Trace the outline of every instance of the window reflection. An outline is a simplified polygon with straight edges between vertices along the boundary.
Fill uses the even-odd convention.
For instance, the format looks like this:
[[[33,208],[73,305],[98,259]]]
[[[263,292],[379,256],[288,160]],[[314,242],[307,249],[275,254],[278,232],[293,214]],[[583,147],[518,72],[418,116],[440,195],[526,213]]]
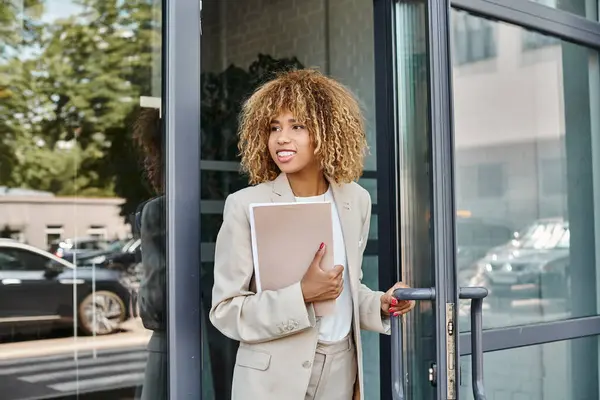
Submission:
[[[131,399],[141,396],[148,358],[147,346],[153,329],[146,329],[140,317],[138,304],[140,283],[147,281],[140,251],[141,239],[133,217],[140,204],[156,196],[146,176],[148,171],[144,162],[149,153],[134,140],[133,131],[142,111],[150,104],[160,104],[161,70],[161,2],[126,0],[116,2],[61,0],[7,0],[0,3],[0,399],[9,400],[60,398],[80,398]],[[163,153],[160,145],[153,153]]]
[[[484,304],[484,328],[492,328],[598,314],[597,306],[585,300],[599,292],[593,277],[597,275],[595,238],[597,234],[593,205],[596,199],[593,177],[599,174],[596,161],[600,156],[594,144],[600,132],[593,122],[598,113],[597,94],[600,89],[592,78],[596,73],[597,52],[501,22],[489,22],[494,24],[498,49],[497,60],[475,60],[469,65],[454,66],[456,198],[459,215],[457,223],[457,257],[460,286],[481,285],[487,287],[490,293]],[[522,37],[534,38],[540,46],[520,47]],[[452,10],[455,18],[480,19],[461,11]],[[468,302],[464,302],[460,313],[468,319]],[[469,329],[465,322],[460,328]]]
[[[589,348],[597,346],[598,338],[594,336],[500,351],[483,354],[485,393],[499,399],[525,399],[548,400],[595,399],[599,397],[599,391],[597,373],[598,355],[589,352]],[[461,378],[459,389],[459,400],[473,400],[471,381],[471,356],[464,356],[460,358]]]

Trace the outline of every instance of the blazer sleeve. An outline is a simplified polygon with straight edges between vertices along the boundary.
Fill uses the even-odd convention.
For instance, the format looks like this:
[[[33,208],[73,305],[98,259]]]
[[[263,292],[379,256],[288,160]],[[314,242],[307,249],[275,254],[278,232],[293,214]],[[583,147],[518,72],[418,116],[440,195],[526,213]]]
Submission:
[[[257,343],[269,341],[291,335],[315,326],[316,320],[313,306],[305,303],[299,282],[279,290],[266,290],[256,293],[249,289],[254,272],[249,219],[244,206],[234,193],[226,199],[223,217],[223,223],[216,240],[214,275],[214,283],[212,295],[212,305],[209,315],[210,321],[221,333],[234,340],[250,343]]]
[[[372,290],[362,283],[363,273],[361,265],[360,272],[360,277],[361,283],[358,292],[359,312],[360,328],[366,330],[373,331],[389,335],[391,332],[390,318],[382,316],[380,299],[384,292]],[[363,189],[366,200],[363,203],[363,207],[366,207],[366,214],[364,218],[363,227],[361,233],[362,244],[360,249],[361,255],[364,251],[368,238],[370,226],[371,212],[371,200],[370,195],[367,191]]]

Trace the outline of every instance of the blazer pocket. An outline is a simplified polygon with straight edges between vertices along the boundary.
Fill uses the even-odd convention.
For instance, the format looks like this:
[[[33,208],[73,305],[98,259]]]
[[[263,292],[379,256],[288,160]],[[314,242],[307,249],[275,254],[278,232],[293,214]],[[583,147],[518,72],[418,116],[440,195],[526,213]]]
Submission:
[[[265,352],[252,350],[244,347],[239,347],[236,359],[236,364],[240,366],[254,369],[263,371],[267,370],[270,364],[271,355]]]

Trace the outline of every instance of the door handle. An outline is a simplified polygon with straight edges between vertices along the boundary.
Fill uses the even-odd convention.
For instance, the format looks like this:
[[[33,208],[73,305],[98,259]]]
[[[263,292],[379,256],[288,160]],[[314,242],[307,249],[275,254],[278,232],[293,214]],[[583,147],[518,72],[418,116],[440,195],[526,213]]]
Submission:
[[[471,315],[472,381],[474,400],[486,400],[486,398],[483,381],[483,358],[482,335],[482,309],[483,299],[487,296],[488,292],[486,288],[480,287],[463,287],[459,289],[459,299],[471,299]],[[396,317],[391,316],[392,377],[392,394],[393,400],[405,400],[404,383],[406,379],[401,354],[403,346],[402,337],[402,316]],[[435,300],[435,288],[399,288],[394,291],[393,297],[399,300],[411,300],[415,301],[424,300]]]
[[[5,285],[18,285],[22,283],[23,282],[19,279],[9,278],[4,278],[6,279],[2,279],[2,284]]]
[[[471,350],[472,372],[472,383],[473,395],[475,400],[486,400],[483,378],[483,366],[482,325],[482,307],[484,298],[488,295],[488,290],[483,287],[461,287],[459,290],[459,299],[471,299]]]
[[[402,357],[401,356],[403,348],[402,331],[402,316],[395,317],[391,316],[391,340],[392,362],[392,396],[393,400],[405,400],[405,396],[404,383],[406,379]],[[393,296],[398,300],[435,300],[435,288],[399,288],[394,291]]]

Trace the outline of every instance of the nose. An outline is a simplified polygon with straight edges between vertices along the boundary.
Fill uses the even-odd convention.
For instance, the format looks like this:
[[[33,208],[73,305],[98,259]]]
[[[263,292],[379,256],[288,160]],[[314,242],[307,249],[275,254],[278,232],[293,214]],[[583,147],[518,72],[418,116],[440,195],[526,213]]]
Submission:
[[[289,138],[286,132],[284,131],[283,130],[277,138],[277,143],[278,145],[282,145],[286,144],[290,142]]]

